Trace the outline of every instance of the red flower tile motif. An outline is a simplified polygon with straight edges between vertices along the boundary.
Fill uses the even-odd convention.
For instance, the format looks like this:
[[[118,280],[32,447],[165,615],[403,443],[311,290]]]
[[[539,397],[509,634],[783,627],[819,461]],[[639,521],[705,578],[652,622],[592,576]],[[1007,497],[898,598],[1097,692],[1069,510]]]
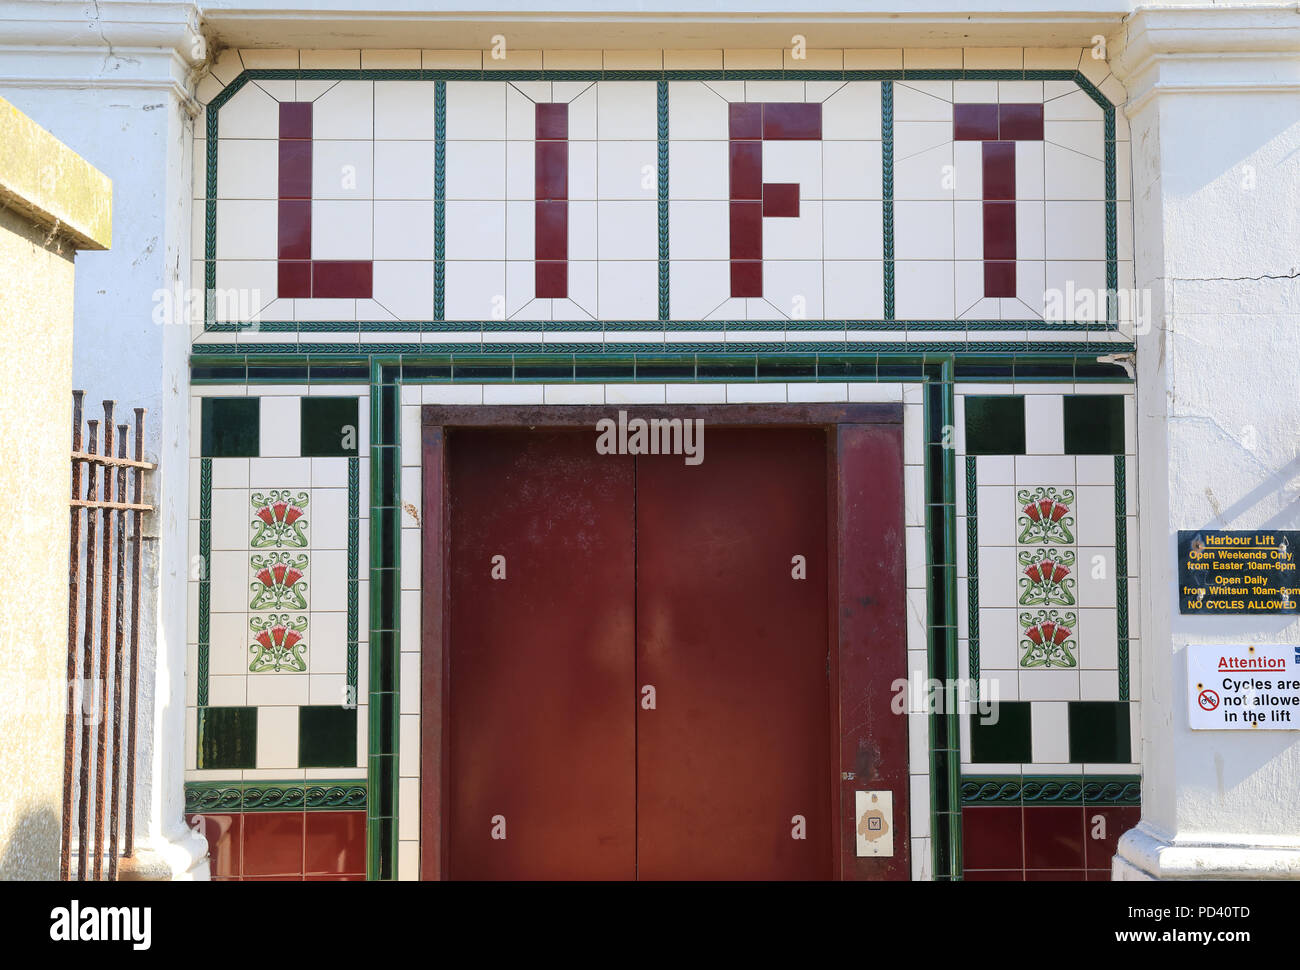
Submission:
[[[307,668],[305,656],[307,645],[304,636],[308,623],[307,616],[295,616],[285,613],[254,617],[250,622],[253,642],[249,648],[253,655],[249,668],[250,672],[283,671],[305,672]]]
[[[1060,613],[1057,609],[1021,613],[1019,619],[1023,632],[1020,646],[1023,652],[1018,665],[1023,668],[1073,668],[1077,666],[1075,655],[1077,647],[1073,632],[1078,616],[1073,612]]]
[[[308,566],[308,556],[304,554],[296,556],[283,552],[264,555],[253,555],[250,559],[250,565],[253,571],[249,609],[255,611],[274,609],[306,610],[308,606],[306,597],[307,587],[305,572]]]
[[[1022,577],[1019,581],[1020,595],[1018,603],[1023,606],[1072,606],[1076,603],[1073,593],[1076,583],[1071,574],[1076,558],[1074,551],[1060,551],[1054,548],[1023,551],[1019,553],[1018,560],[1022,568]]]
[[[254,531],[249,545],[255,549],[292,547],[305,548],[307,544],[305,509],[309,501],[308,492],[302,491],[293,496],[291,489],[252,493],[251,500],[254,510],[251,524]]]
[[[1075,520],[1071,514],[1071,507],[1075,500],[1075,492],[1070,489],[1059,490],[1054,487],[1039,487],[1032,490],[1024,489],[1017,491],[1017,500],[1022,507],[1016,523],[1022,528],[1017,541],[1021,544],[1055,543],[1062,544],[1073,544],[1075,540],[1072,530]]]

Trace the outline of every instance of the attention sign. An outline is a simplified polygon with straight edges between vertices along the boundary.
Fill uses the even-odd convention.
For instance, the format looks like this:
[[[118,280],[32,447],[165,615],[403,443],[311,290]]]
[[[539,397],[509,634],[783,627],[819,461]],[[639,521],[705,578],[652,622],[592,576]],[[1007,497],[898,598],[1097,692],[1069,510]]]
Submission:
[[[1189,724],[1193,730],[1300,730],[1300,645],[1210,645],[1194,644],[1187,647]]]
[[[1180,613],[1186,614],[1214,615],[1229,614],[1283,614],[1300,612],[1300,575],[1297,571],[1297,555],[1300,551],[1300,531],[1230,531],[1178,531]]]

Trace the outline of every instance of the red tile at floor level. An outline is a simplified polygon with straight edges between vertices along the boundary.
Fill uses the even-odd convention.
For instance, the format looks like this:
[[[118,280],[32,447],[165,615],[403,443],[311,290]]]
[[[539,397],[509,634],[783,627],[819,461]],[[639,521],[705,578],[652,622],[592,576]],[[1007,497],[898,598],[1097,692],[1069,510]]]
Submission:
[[[732,261],[730,265],[731,285],[731,294],[732,298],[741,297],[761,297],[763,280],[762,273],[762,263],[758,261]]]
[[[221,814],[187,815],[186,820],[191,829],[202,825],[202,833],[207,839],[209,850],[210,873],[213,878],[224,878],[239,877],[241,870],[241,849],[242,845],[241,814]]]
[[[1044,869],[1026,869],[1025,881],[1029,882],[1052,881],[1063,882],[1086,881],[1085,871],[1080,869],[1060,869],[1056,870]]]
[[[962,816],[963,869],[1020,869],[1023,865],[1021,806],[1007,806],[975,806],[963,808]]]
[[[304,812],[249,812],[243,816],[243,876],[276,876],[301,877],[303,870],[303,850]]]
[[[249,882],[264,881],[272,882],[289,881],[304,881],[304,877],[300,875],[273,875],[269,876],[245,876],[241,881]]]
[[[968,882],[975,881],[1012,881],[1016,882],[1023,881],[1023,871],[1018,869],[996,870],[968,870],[963,870],[963,880]]]
[[[798,183],[764,183],[763,188],[763,217],[776,217],[797,218],[799,214],[800,194],[800,187]]]
[[[316,298],[347,298],[368,299],[372,296],[373,278],[373,265],[371,261],[318,261],[312,262],[312,296]]]
[[[1140,822],[1141,810],[1139,806],[1093,805],[1085,803],[1085,840],[1086,866],[1091,869],[1109,869],[1120,837]]]
[[[994,104],[954,104],[954,140],[969,140],[984,141],[998,138],[998,106]]]
[[[1027,869],[1084,869],[1083,806],[1058,806],[1026,805],[1024,809],[1024,829],[1025,863]]]
[[[1086,881],[1112,881],[1112,874],[1110,869],[1090,869],[1086,871],[1085,877]]]
[[[366,866],[366,815],[365,811],[307,812],[305,827],[305,873],[310,874],[364,874]]]

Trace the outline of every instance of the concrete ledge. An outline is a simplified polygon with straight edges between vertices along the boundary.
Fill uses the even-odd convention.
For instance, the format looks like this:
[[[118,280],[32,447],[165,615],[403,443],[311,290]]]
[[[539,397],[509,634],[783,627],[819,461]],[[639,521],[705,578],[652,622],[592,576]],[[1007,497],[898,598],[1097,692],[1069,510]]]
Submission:
[[[1300,879],[1300,849],[1293,846],[1268,846],[1226,843],[1171,842],[1143,824],[1126,833],[1120,840],[1112,865],[1112,875],[1115,880],[1251,880]]]
[[[111,246],[112,202],[112,184],[110,179],[4,99],[0,97],[0,203],[25,215],[54,234],[70,240],[75,248],[102,250]]]

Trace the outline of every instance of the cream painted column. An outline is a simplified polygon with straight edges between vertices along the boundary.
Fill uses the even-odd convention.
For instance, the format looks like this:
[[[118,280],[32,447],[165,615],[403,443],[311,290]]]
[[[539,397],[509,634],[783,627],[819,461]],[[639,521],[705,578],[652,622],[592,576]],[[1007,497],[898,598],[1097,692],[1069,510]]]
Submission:
[[[1143,801],[1141,825],[1122,838],[1113,866],[1116,879],[1300,878],[1300,732],[1190,731],[1185,647],[1201,643],[1300,643],[1300,625],[1295,617],[1181,617],[1177,601],[1176,534],[1179,529],[1300,529],[1300,140],[1300,14],[1292,7],[1144,8],[1131,15],[1117,40],[1113,67],[1127,85],[1132,134],[1137,286],[1152,290],[1152,327],[1137,337],[1140,539],[1142,587],[1151,592],[1141,600]]]
[[[146,459],[158,464],[147,499],[160,510],[147,518],[143,554],[141,721],[137,799],[138,850],[135,865],[123,869],[123,878],[207,878],[207,843],[184,825],[184,732],[188,554],[186,529],[189,492],[188,320],[169,325],[154,321],[160,293],[188,285],[193,134],[193,73],[207,52],[197,31],[198,11],[194,4],[155,0],[100,0],[92,4],[54,0],[0,0],[0,94],[113,180],[113,250],[86,254],[77,260],[72,358],[73,386],[85,389],[92,414],[103,398],[116,398],[120,408],[147,407]]]

